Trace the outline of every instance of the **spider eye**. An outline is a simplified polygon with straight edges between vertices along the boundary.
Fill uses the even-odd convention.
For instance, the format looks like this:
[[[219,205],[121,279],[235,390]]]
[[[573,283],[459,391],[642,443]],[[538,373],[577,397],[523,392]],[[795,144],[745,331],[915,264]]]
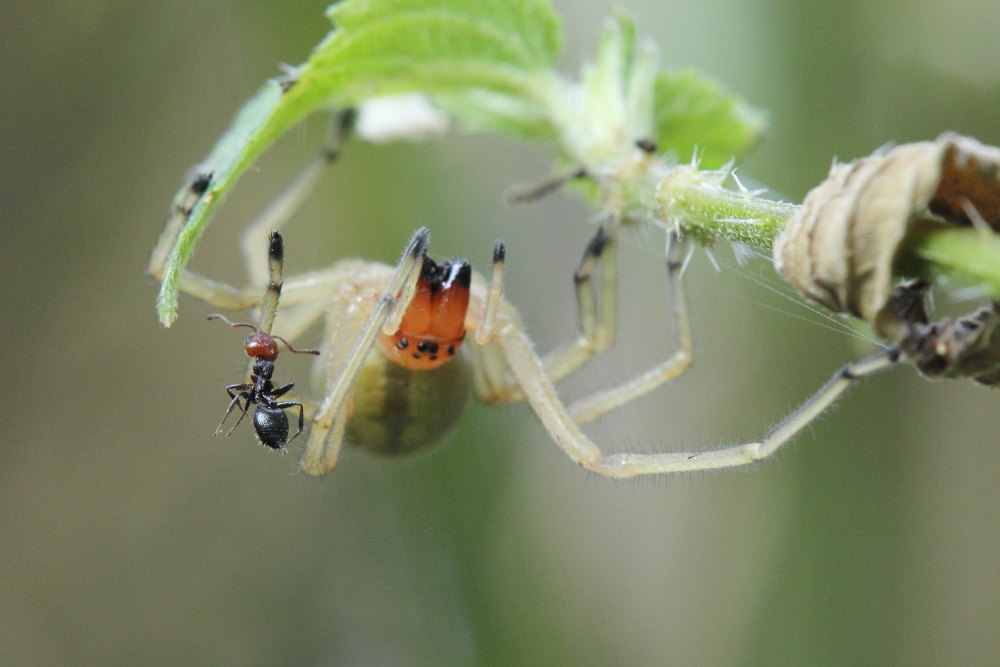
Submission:
[[[424,262],[413,299],[402,320],[399,331],[391,336],[381,336],[379,341],[382,351],[395,362],[414,370],[430,370],[443,364],[455,356],[465,337],[465,319],[469,301],[469,288],[471,280],[471,266],[467,260],[453,260],[438,264],[427,258]]]

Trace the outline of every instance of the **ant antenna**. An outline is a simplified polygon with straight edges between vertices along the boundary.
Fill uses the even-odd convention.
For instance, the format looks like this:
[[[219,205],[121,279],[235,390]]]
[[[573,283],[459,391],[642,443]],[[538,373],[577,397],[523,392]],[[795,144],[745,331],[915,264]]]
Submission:
[[[308,349],[301,350],[295,348],[282,337],[270,333],[276,317],[283,281],[284,244],[281,234],[277,231],[271,231],[268,253],[268,263],[269,275],[261,306],[261,319],[259,327],[248,323],[234,323],[221,314],[210,314],[207,319],[212,320],[220,320],[230,327],[245,327],[253,329],[254,333],[247,336],[245,343],[246,352],[250,357],[263,358],[273,361],[277,355],[277,347],[272,339],[279,340],[293,353],[318,355],[320,351]]]

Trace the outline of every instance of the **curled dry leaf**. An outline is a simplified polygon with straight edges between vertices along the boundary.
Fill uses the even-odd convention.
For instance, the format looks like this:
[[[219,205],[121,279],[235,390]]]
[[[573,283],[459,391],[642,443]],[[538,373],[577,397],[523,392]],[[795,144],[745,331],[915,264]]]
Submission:
[[[1000,305],[983,307],[968,316],[929,323],[925,295],[930,286],[921,281],[900,281],[894,270],[898,253],[909,232],[927,227],[984,224],[1000,232],[1000,149],[954,134],[944,134],[935,141],[902,145],[882,153],[834,166],[826,180],[810,192],[774,244],[775,268],[804,295],[831,309],[867,320],[877,333],[893,343],[929,377],[970,377],[986,384],[1000,384]]]

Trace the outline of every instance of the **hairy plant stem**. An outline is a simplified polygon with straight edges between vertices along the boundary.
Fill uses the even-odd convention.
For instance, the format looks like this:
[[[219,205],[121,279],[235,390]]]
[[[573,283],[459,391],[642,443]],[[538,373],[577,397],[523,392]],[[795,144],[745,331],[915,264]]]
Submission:
[[[738,191],[725,188],[722,184],[730,174],[727,170],[701,171],[689,164],[673,168],[660,180],[656,193],[657,210],[656,217],[672,225],[676,224],[683,233],[706,245],[719,241],[737,242],[769,250],[791,215],[799,209],[798,205],[756,197],[743,187]],[[944,277],[956,285],[981,287],[989,297],[1000,300],[1000,235],[994,232],[967,227],[942,226],[934,228],[918,227],[908,234],[901,247],[896,263],[900,275],[933,279]]]

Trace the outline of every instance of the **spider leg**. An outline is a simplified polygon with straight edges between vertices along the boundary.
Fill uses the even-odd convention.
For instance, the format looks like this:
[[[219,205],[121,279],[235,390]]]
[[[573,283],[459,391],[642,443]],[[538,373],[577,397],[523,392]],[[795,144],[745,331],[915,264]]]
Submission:
[[[614,387],[597,392],[574,403],[567,409],[577,423],[586,423],[651,391],[687,370],[693,358],[693,349],[684,288],[680,277],[683,249],[676,232],[668,235],[666,264],[669,294],[675,329],[676,349],[671,355],[648,370]],[[613,341],[615,309],[613,300],[615,288],[614,261],[602,269],[602,294],[599,301],[591,280],[591,273],[603,256],[607,260],[614,252],[611,238],[599,230],[589,245],[577,273],[578,299],[581,321],[581,336],[567,349],[543,362],[547,374],[552,381],[572,371],[601,351],[600,346]],[[474,381],[477,395],[487,402],[499,403],[526,398],[508,375],[502,352],[485,343],[494,337],[492,320],[499,302],[502,294],[503,259],[495,256],[493,273],[483,317],[475,338],[481,347],[474,348]],[[587,340],[600,341],[599,345],[591,347]]]
[[[615,277],[613,253],[614,241],[601,227],[588,245],[575,276],[581,331],[580,337],[569,346],[551,356],[543,363],[550,380],[556,380],[574,370],[607,346],[613,341]],[[475,323],[477,346],[472,348],[474,389],[481,400],[495,404],[525,399],[524,395],[508,372],[503,353],[497,346],[490,344],[496,337],[496,317],[502,301],[505,252],[503,244],[498,242],[494,252],[492,275],[488,288],[477,285],[478,299],[484,302],[481,319]],[[592,282],[592,273],[603,257],[607,263],[602,270],[602,295],[599,301]]]
[[[328,318],[337,328],[335,332],[328,332],[326,345],[328,382],[323,399],[312,418],[313,425],[301,466],[306,473],[316,476],[329,472],[336,465],[350,411],[350,393],[366,356],[375,343],[380,332],[394,333],[413,297],[429,239],[429,230],[422,228],[415,233],[390,279],[386,289],[358,330],[355,325],[366,315],[361,309],[341,303],[335,317]],[[342,334],[353,329],[357,330],[357,336],[349,337]]]
[[[616,239],[618,224],[612,224],[609,232],[602,224],[589,242],[573,277],[578,308],[580,332],[576,339],[567,346],[547,356],[545,362],[548,374],[555,382],[563,378],[597,355],[605,351],[614,342],[615,332],[617,277],[617,246]],[[599,294],[592,275],[600,265],[600,283]]]
[[[512,307],[506,304],[502,314],[508,325],[497,328],[497,340],[512,371],[536,414],[564,452],[584,468],[608,477],[625,478],[639,475],[698,471],[747,465],[767,457],[787,442],[827,408],[858,378],[891,367],[900,360],[899,348],[890,348],[844,367],[833,376],[830,381],[773,429],[760,442],[728,446],[712,450],[634,454],[626,453],[605,455],[582,431],[561,402]]]
[[[671,355],[643,373],[617,386],[597,392],[572,404],[568,410],[577,423],[586,423],[649,392],[681,374],[689,368],[693,359],[693,348],[685,292],[680,274],[682,269],[682,245],[676,232],[670,232],[667,241],[666,265],[668,287],[675,333],[676,348]]]
[[[501,241],[497,241],[494,247],[490,283],[487,291],[481,318],[476,326],[476,342],[482,346],[492,339],[495,326],[496,316],[502,300],[503,292],[503,276],[505,264],[506,252],[505,244]]]
[[[182,272],[178,286],[180,291],[219,308],[241,310],[261,305],[260,286],[268,282],[269,264],[262,260],[270,233],[284,225],[309,194],[323,172],[323,167],[335,162],[340,150],[350,131],[353,115],[350,109],[337,114],[326,145],[321,151],[286,187],[276,200],[251,223],[242,235],[241,244],[249,278],[249,287],[239,288],[206,277],[188,270]],[[147,270],[155,279],[161,279],[167,259],[194,207],[210,185],[212,174],[199,172],[193,176],[187,194],[174,202],[174,209],[151,254]]]
[[[563,189],[569,182],[577,179],[590,178],[586,168],[581,166],[569,172],[552,176],[526,187],[515,187],[508,190],[506,197],[510,204],[521,204],[535,202]]]
[[[472,317],[467,323],[467,328],[475,331],[475,345],[468,348],[472,358],[473,386],[476,395],[481,401],[492,404],[500,404],[524,398],[508,371],[507,364],[502,352],[494,342],[496,337],[497,315],[502,305],[503,287],[503,278],[506,251],[503,243],[498,241],[494,249],[491,277],[488,287],[483,285],[478,274],[473,274],[473,290],[476,302],[482,302],[481,315],[478,320]]]
[[[241,237],[240,244],[251,285],[264,284],[268,277],[268,267],[261,259],[268,244],[268,239],[272,231],[281,229],[292,217],[313,190],[326,168],[336,162],[353,129],[354,113],[353,108],[336,112],[323,147],[320,151],[286,187],[278,197],[247,226]]]
[[[899,348],[889,348],[853,363],[848,364],[835,373],[825,385],[765,435],[760,442],[735,445],[712,450],[654,454],[619,454],[604,456],[597,462],[601,469],[594,469],[602,474],[619,477],[666,472],[697,471],[747,465],[766,458],[789,441],[830,406],[858,378],[889,368],[900,360]]]

